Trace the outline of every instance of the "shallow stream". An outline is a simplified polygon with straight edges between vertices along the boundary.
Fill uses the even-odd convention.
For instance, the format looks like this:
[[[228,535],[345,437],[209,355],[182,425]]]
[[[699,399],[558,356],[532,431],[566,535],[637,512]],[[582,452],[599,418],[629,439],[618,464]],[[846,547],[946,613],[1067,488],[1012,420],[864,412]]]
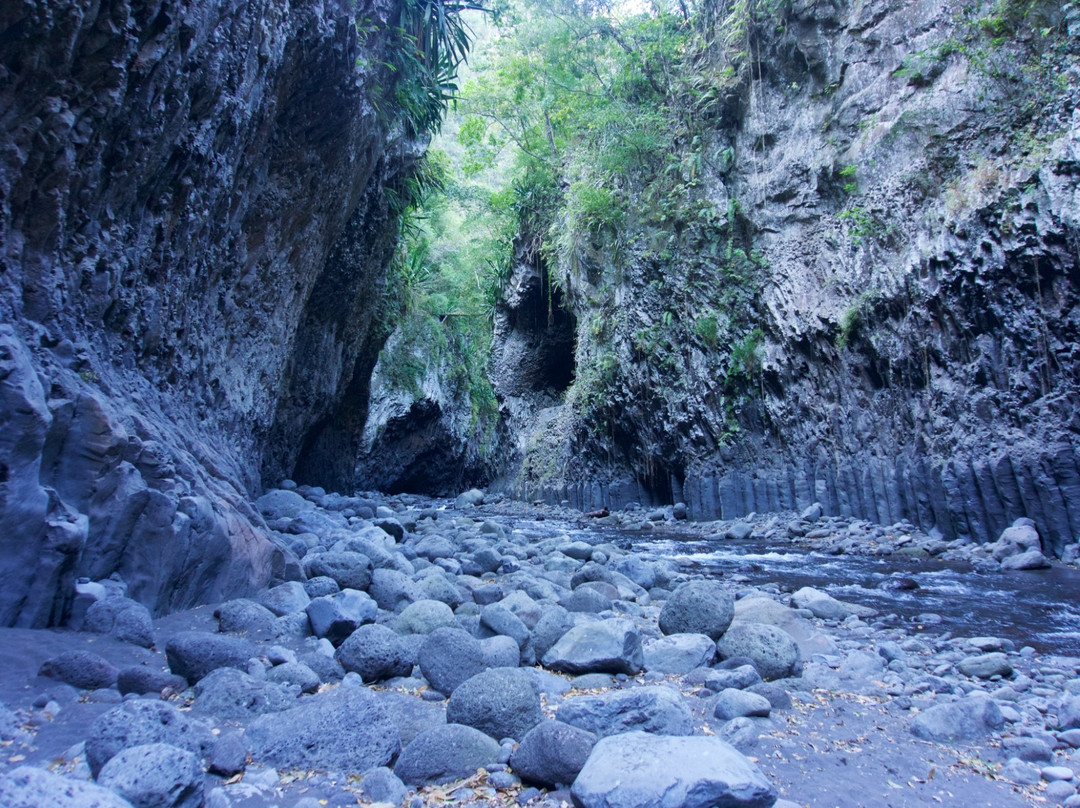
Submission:
[[[954,564],[933,560],[912,560],[901,557],[831,556],[773,542],[686,539],[658,534],[617,533],[614,543],[644,553],[647,557],[672,559],[685,569],[707,570],[725,577],[741,576],[751,585],[775,583],[788,592],[804,586],[816,587],[840,599],[872,607],[898,620],[964,636],[1000,636],[1014,641],[1018,648],[1029,644],[1041,652],[1080,657],[1080,570],[1058,566],[1048,570],[1024,572],[981,572],[966,564]],[[919,588],[905,591],[879,588],[888,578],[905,577],[917,582]],[[919,621],[919,616],[929,613],[940,615],[942,623]]]

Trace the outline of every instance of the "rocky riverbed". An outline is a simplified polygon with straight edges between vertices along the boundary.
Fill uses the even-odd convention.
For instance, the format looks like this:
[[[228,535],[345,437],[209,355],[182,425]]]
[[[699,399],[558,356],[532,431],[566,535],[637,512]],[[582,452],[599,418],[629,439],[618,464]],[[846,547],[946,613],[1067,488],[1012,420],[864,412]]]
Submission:
[[[733,523],[687,524],[679,508],[587,518],[564,509],[528,506],[470,492],[451,502],[406,497],[344,496],[285,483],[256,502],[277,543],[292,551],[272,587],[254,596],[152,619],[119,579],[81,583],[70,630],[0,629],[7,652],[0,659],[1,802],[8,806],[268,806],[422,805],[749,806],[1080,805],[1080,659],[1047,653],[1002,636],[999,624],[972,625],[967,633],[926,622],[905,622],[807,586],[797,589],[679,563],[639,544],[658,529],[690,541],[733,541],[769,534],[839,552],[903,553],[917,560],[951,553],[996,566],[1038,548],[1037,529],[1022,522],[989,549],[945,542],[901,525],[887,528],[824,517],[819,511]]]

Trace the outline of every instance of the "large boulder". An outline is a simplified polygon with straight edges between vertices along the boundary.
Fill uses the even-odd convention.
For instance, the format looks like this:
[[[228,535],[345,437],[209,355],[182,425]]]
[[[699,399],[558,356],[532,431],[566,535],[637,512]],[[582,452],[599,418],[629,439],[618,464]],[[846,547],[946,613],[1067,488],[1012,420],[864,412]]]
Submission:
[[[209,673],[194,686],[195,700],[193,708],[196,712],[227,720],[242,720],[269,713],[279,712],[295,705],[296,699],[281,687],[273,682],[257,679],[245,672],[234,668],[219,668]]]
[[[734,599],[718,582],[704,580],[697,580],[680,585],[665,603],[659,616],[659,627],[665,635],[688,633],[704,634],[715,640],[719,639],[729,627],[734,617]]]
[[[512,738],[519,740],[531,729],[545,719],[535,678],[527,671],[517,668],[494,668],[482,672],[461,683],[451,694],[447,707],[447,722],[461,724],[480,730],[495,739]]]
[[[636,674],[643,670],[644,660],[640,635],[633,622],[623,619],[611,619],[578,625],[566,632],[543,656],[543,665],[552,670],[574,674],[597,672]]]
[[[750,659],[762,677],[766,681],[798,675],[803,667],[801,653],[793,638],[783,630],[771,625],[739,622],[733,625],[716,644],[720,658],[744,657]]]
[[[340,644],[361,625],[374,621],[379,609],[375,601],[366,593],[351,589],[344,589],[336,593],[312,599],[305,609],[313,632],[318,637],[327,639],[336,644]]]
[[[715,805],[730,808],[768,808],[776,801],[777,793],[756,765],[730,745],[714,737],[663,737],[640,732],[632,732],[599,741],[571,788],[575,803],[583,808],[710,808]]]
[[[420,647],[418,662],[423,675],[435,690],[449,696],[461,683],[486,669],[484,649],[480,642],[461,628],[439,628],[427,635]],[[517,654],[515,645],[515,659]]]
[[[137,808],[200,808],[203,800],[203,771],[198,757],[190,751],[166,744],[159,743],[136,746],[123,750],[106,763],[97,778],[99,783],[111,789],[129,801]]]
[[[256,507],[263,516],[270,521],[295,518],[303,513],[314,509],[315,505],[296,492],[280,489],[276,489],[268,492],[255,501]]]
[[[1016,556],[1034,551],[1041,551],[1041,540],[1032,520],[1025,518],[1016,520],[1011,526],[1003,531],[996,542],[989,546],[996,561],[1002,561],[1009,557]]]
[[[189,684],[194,684],[215,669],[225,667],[244,668],[249,659],[257,655],[254,643],[241,638],[206,632],[181,632],[173,637],[166,645],[166,657],[171,671],[187,680]]]
[[[98,654],[86,651],[69,651],[48,659],[40,667],[38,674],[66,683],[81,689],[95,689],[112,687],[117,681],[118,669]]]
[[[86,759],[95,777],[109,760],[124,749],[146,744],[162,743],[188,750],[200,756],[207,755],[213,744],[214,737],[207,723],[191,717],[165,702],[138,699],[122,703],[98,717],[92,724],[85,745]]]
[[[965,675],[978,678],[988,679],[994,676],[1006,677],[1012,675],[1013,669],[1006,654],[1001,652],[994,652],[964,658],[957,663],[958,670]]]
[[[269,634],[273,631],[275,624],[275,614],[264,606],[249,599],[242,598],[224,602],[214,610],[214,615],[218,620],[218,630],[223,633],[258,633]]]
[[[816,618],[842,620],[852,615],[867,617],[877,614],[876,610],[871,608],[843,602],[822,591],[809,587],[803,587],[793,593],[791,599],[792,605],[796,608],[809,610]]]
[[[454,724],[449,724],[419,733],[401,753],[394,767],[394,772],[406,785],[419,786],[445,783],[471,776],[479,769],[497,762],[501,749],[498,742],[486,734],[472,727]]]
[[[289,581],[260,593],[257,599],[260,604],[277,616],[283,616],[303,612],[310,602],[311,598],[306,591],[303,583],[296,581]]]
[[[716,643],[705,634],[673,634],[665,637],[648,640],[643,645],[644,664],[647,671],[668,674],[685,674],[696,668],[709,665],[716,655]]]
[[[250,725],[246,734],[255,761],[270,766],[282,768],[344,770],[359,772],[388,764],[400,750],[400,740],[397,728],[376,693],[362,687],[342,686],[331,692],[303,698],[298,706],[283,712],[261,716]]]
[[[321,577],[331,578],[343,589],[366,590],[371,583],[372,561],[364,554],[353,552],[326,552],[305,557],[303,562],[304,570],[308,578]]]
[[[1004,718],[996,702],[989,698],[970,696],[954,702],[935,705],[916,716],[911,725],[912,732],[915,736],[924,740],[943,742],[950,741],[968,741],[980,739],[1004,726]]]
[[[571,785],[588,758],[597,740],[595,733],[558,721],[542,721],[526,734],[511,756],[510,764],[514,772],[525,782],[547,788],[559,788]]]
[[[436,600],[426,599],[414,602],[405,607],[396,620],[394,625],[396,630],[402,634],[411,634],[426,635],[437,629],[447,627],[459,629],[460,625],[452,610],[447,604]]]
[[[89,782],[72,779],[30,766],[21,766],[0,776],[0,804],[7,808],[96,808],[133,808],[131,803],[110,789]]]
[[[567,699],[558,709],[558,720],[603,737],[638,730],[664,735],[690,735],[693,731],[693,716],[676,689],[662,686],[647,686]]]
[[[399,634],[384,626],[376,624],[369,624],[358,627],[337,649],[335,656],[346,671],[357,672],[365,682],[374,682],[399,676],[408,676],[412,668],[409,654]]]
[[[96,601],[88,608],[82,629],[86,631],[111,635],[121,640],[150,649],[154,644],[152,617],[148,609],[136,601],[123,597],[107,597]]]

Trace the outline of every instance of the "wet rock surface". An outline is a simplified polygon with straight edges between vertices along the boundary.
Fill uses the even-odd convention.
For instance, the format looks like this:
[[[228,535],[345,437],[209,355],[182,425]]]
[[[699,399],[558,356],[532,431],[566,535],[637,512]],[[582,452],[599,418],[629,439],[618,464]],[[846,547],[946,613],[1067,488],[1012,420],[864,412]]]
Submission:
[[[834,594],[739,581],[645,549],[627,550],[630,534],[583,524],[570,513],[506,503],[454,508],[446,502],[400,497],[377,499],[403,528],[397,537],[359,516],[325,531],[311,556],[363,535],[369,563],[398,570],[416,589],[410,602],[388,601],[336,644],[314,632],[300,589],[251,600],[276,603],[284,612],[270,633],[260,619],[245,632],[233,618],[238,611],[209,605],[154,620],[152,648],[94,632],[3,630],[3,641],[20,652],[0,659],[0,697],[10,710],[7,763],[0,763],[1,794],[79,792],[107,800],[146,792],[214,806],[353,804],[385,799],[399,805],[445,801],[466,806],[530,804],[554,808],[572,792],[581,804],[651,805],[665,793],[707,794],[733,804],[770,805],[777,794],[798,804],[915,806],[935,802],[1005,808],[1073,797],[1080,754],[1080,660],[1022,648],[980,626],[967,637],[929,622],[905,623]],[[552,647],[582,627],[602,641],[635,635],[647,650],[633,668],[570,673],[522,659],[538,639]],[[715,641],[703,634],[664,634],[659,621],[665,604],[694,582],[731,596],[737,616]],[[122,673],[126,697],[112,683],[88,690],[37,674],[44,662],[87,651]],[[770,649],[781,632],[800,655],[781,672],[771,669],[773,657],[724,648],[748,626],[755,626]],[[558,605],[582,587],[612,587],[611,609],[573,613]],[[516,563],[476,575],[461,568],[486,549]],[[321,492],[299,489],[309,507],[294,511],[308,524],[323,513]],[[453,551],[426,559],[414,549],[436,537]],[[453,606],[424,596],[432,578]],[[220,649],[230,652],[177,655],[177,647]],[[665,665],[664,648],[675,660],[697,659],[698,666]],[[689,543],[711,526],[683,525]],[[169,671],[170,661],[197,681],[193,687]],[[168,767],[146,763],[174,747]],[[630,766],[636,777],[619,779],[612,773]],[[191,658],[212,662],[191,673]],[[699,772],[690,758],[713,761]],[[409,604],[422,607],[403,622]],[[811,638],[820,650],[799,650]],[[29,780],[16,767],[35,767]]]

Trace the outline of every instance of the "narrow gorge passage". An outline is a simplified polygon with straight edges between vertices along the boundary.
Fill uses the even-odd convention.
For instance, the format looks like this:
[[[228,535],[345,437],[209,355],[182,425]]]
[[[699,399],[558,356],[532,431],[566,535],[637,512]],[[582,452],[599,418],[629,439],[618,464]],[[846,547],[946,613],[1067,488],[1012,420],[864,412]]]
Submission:
[[[1080,805],[1080,2],[1076,0],[678,0],[249,0],[241,2],[8,0],[0,10],[0,636],[0,805],[22,808],[340,808],[347,805],[575,808]]]

